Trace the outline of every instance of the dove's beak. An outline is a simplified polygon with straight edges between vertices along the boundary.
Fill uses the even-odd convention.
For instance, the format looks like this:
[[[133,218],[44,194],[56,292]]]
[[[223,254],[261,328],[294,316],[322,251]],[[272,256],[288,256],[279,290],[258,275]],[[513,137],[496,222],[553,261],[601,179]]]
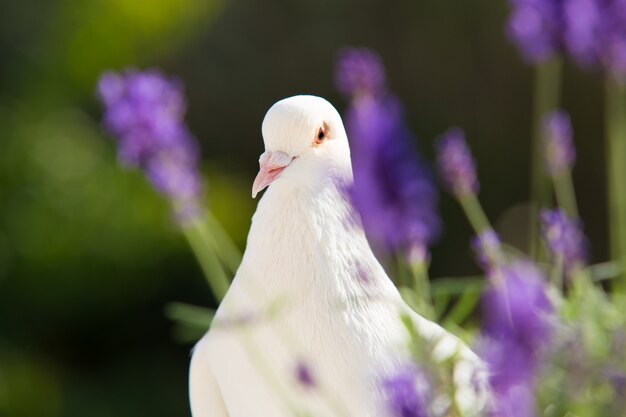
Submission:
[[[295,158],[281,151],[267,151],[260,155],[259,161],[260,169],[254,181],[252,189],[252,197],[255,198],[257,194],[271,184],[289,165]]]

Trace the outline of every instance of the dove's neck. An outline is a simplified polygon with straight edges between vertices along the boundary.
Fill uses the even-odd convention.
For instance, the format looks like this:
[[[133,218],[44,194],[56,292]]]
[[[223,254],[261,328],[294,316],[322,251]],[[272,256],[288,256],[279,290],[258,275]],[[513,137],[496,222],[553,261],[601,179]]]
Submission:
[[[253,219],[244,258],[236,279],[239,283],[274,296],[282,294],[293,300],[307,300],[311,298],[343,299],[364,296],[395,296],[395,288],[374,256],[368,244],[360,223],[344,193],[346,182],[338,183],[329,180],[328,184],[316,190],[295,188],[287,182],[278,181],[269,187],[259,204]]]

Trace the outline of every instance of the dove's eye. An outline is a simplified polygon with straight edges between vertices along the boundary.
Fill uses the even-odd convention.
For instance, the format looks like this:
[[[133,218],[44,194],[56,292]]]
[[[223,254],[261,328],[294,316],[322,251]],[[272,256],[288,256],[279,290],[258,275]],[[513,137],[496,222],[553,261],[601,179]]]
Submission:
[[[327,135],[327,129],[328,131],[326,124],[323,124],[323,125],[319,127],[315,137],[315,143],[319,145],[320,144],[326,139]]]

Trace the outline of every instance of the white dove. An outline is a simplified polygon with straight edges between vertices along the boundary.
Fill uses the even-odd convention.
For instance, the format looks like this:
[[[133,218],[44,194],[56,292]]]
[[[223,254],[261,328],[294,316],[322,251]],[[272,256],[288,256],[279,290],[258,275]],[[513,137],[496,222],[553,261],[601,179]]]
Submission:
[[[340,115],[330,103],[319,97],[302,95],[283,99],[269,109],[261,126],[266,151],[260,156],[260,171],[254,182],[252,196],[268,187],[254,214],[243,259],[231,286],[217,311],[212,327],[194,348],[190,369],[190,400],[193,417],[278,417],[304,415],[313,417],[348,416],[363,417],[385,415],[381,402],[381,379],[408,358],[409,334],[399,317],[404,314],[411,318],[418,333],[435,345],[434,356],[441,359],[453,356],[457,358],[453,373],[457,407],[467,416],[481,413],[488,399],[486,370],[480,359],[456,337],[412,311],[405,303],[370,249],[359,220],[345,195],[345,188],[353,182],[348,140]]]

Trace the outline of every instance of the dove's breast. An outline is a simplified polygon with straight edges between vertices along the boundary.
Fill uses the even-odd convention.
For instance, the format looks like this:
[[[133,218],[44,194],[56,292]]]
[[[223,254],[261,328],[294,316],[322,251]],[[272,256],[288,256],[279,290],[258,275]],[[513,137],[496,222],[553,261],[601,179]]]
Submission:
[[[319,206],[315,204],[304,205],[296,200],[283,201],[279,210],[270,210],[264,203],[266,194],[255,215],[243,261],[235,279],[220,307],[211,330],[197,347],[206,353],[231,417],[273,416],[294,416],[293,408],[317,417],[336,416],[356,416],[363,417],[379,415],[376,409],[377,378],[406,345],[407,337],[398,318],[399,295],[373,256],[362,232],[342,200],[331,196]]]

